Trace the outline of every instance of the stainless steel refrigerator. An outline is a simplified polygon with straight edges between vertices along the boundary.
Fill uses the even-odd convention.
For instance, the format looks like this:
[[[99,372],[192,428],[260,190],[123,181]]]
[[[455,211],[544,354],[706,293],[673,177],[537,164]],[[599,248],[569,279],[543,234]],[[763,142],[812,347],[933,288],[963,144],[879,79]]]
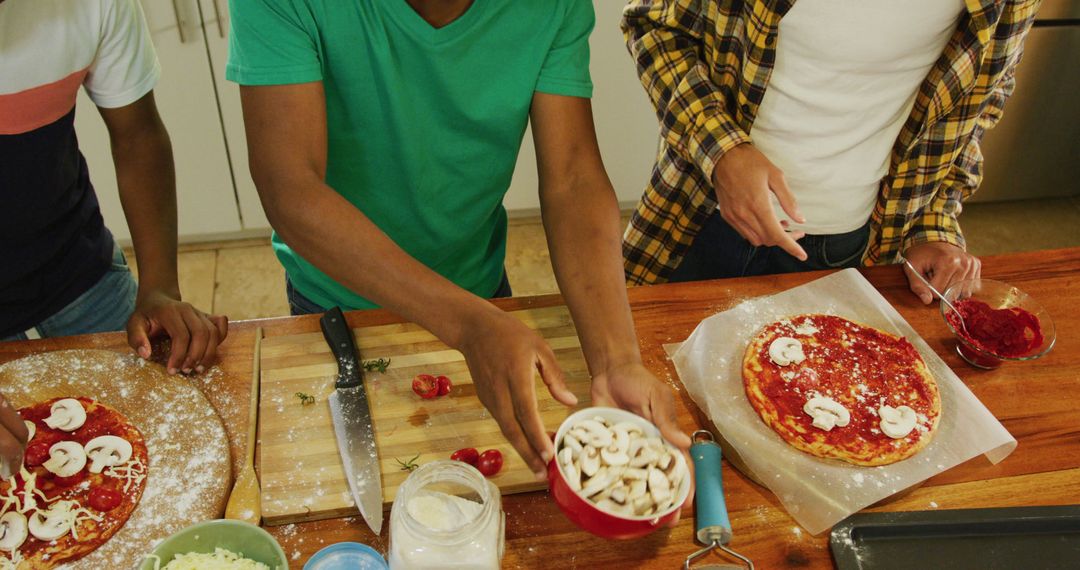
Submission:
[[[1024,56],[1017,70],[1017,84],[1013,94],[1006,104],[1002,121],[984,136],[982,148],[985,159],[983,184],[971,201],[994,201],[1067,196],[1080,196],[1080,0],[1043,0],[1034,25],[1027,40]]]

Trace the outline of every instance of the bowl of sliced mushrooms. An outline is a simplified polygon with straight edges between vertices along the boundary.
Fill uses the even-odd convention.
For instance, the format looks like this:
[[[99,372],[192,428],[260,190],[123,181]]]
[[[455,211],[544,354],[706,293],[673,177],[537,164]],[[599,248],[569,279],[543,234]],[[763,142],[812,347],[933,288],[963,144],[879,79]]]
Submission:
[[[556,456],[548,465],[548,477],[551,495],[566,517],[587,532],[609,539],[631,539],[644,536],[674,520],[689,494],[691,482],[684,454],[661,438],[659,430],[644,418],[621,409],[594,407],[577,411],[564,421],[555,435]]]

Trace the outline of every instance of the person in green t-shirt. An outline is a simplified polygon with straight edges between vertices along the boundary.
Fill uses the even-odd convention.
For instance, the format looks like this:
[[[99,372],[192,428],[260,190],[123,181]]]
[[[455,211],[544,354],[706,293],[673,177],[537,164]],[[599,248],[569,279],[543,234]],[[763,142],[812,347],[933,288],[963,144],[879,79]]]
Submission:
[[[509,440],[540,479],[554,450],[539,414],[533,379],[537,370],[555,399],[570,406],[577,400],[567,388],[552,350],[540,335],[483,299],[509,293],[505,280],[506,213],[502,205],[527,123],[531,118],[537,155],[543,216],[556,276],[575,320],[593,381],[591,393],[595,405],[616,405],[652,419],[671,443],[687,448],[691,440],[677,428],[672,391],[643,367],[626,294],[622,267],[620,219],[615,195],[601,160],[591,116],[588,37],[595,21],[590,0],[396,0],[345,2],[310,0],[246,0],[230,2],[233,26],[227,78],[240,84],[252,174],[274,232],[273,245],[286,271],[294,313],[320,311],[336,305],[348,309],[385,307],[423,326],[464,354],[479,396]]]

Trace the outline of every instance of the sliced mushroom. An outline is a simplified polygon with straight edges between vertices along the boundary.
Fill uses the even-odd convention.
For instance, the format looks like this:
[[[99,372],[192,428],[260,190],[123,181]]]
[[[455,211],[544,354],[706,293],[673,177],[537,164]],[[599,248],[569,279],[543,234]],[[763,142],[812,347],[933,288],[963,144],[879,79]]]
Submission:
[[[562,469],[570,487],[575,491],[579,491],[582,489],[581,480],[581,474],[576,465],[572,463],[568,465],[564,465]]]
[[[629,499],[634,500],[646,495],[647,491],[647,484],[645,479],[640,479],[632,482],[630,486]]]
[[[572,465],[574,458],[573,450],[568,447],[564,447],[558,454],[559,464],[562,466]]]
[[[597,475],[589,479],[585,484],[582,490],[581,494],[587,497],[591,497],[603,490],[611,483],[611,475],[606,469],[602,469]]]
[[[18,549],[25,541],[28,535],[27,518],[21,513],[12,511],[5,514],[0,518],[0,551],[12,552]]]
[[[625,430],[629,434],[636,434],[639,436],[643,436],[644,432],[640,425],[633,422],[622,422],[615,424],[612,428],[613,431],[618,430]]]
[[[610,429],[599,422],[592,420],[583,420],[579,425],[585,429],[588,434],[588,438],[582,441],[590,445],[597,448],[603,448],[611,445],[613,437]]]
[[[660,455],[657,463],[657,467],[667,472],[668,468],[672,465],[674,459],[673,455],[670,451],[666,450]]]
[[[594,446],[586,446],[580,458],[582,474],[592,477],[596,474],[599,469],[601,464],[601,460],[599,452]]]
[[[630,467],[643,468],[655,462],[657,458],[656,454],[649,446],[643,446],[641,448],[636,456],[632,457],[629,463]]]
[[[74,516],[71,516],[70,507],[64,502],[59,502],[47,511],[40,510],[30,517],[28,524],[29,533],[39,540],[48,542],[59,538],[70,532]]]
[[[50,459],[44,462],[43,466],[52,473],[60,477],[70,477],[81,471],[86,464],[87,458],[83,446],[76,442],[70,441],[63,441],[55,444],[49,449]]]
[[[647,495],[642,495],[632,500],[631,504],[633,508],[633,512],[638,516],[644,516],[653,505],[653,501],[651,497]]]
[[[563,440],[564,445],[572,450],[575,458],[582,452],[583,448],[582,443],[575,437],[570,433],[564,434]]]
[[[624,484],[620,484],[620,485],[611,490],[610,497],[611,500],[621,505],[625,504],[629,496],[629,487]]]
[[[36,425],[33,421],[24,420],[24,423],[28,431],[28,436],[27,441],[28,443],[33,439],[36,434]]]
[[[583,445],[589,442],[589,432],[579,425],[572,428],[568,431],[568,435],[572,436],[574,438]]]
[[[663,472],[654,468],[649,468],[648,482],[649,492],[654,503],[660,503],[669,500],[671,495],[671,485],[669,480]]]
[[[611,422],[607,418],[597,415],[599,416],[594,416],[593,420],[599,423],[605,427],[611,428]]]
[[[618,465],[623,466],[628,464],[630,460],[628,453],[628,438],[622,442],[616,437],[611,445],[601,450],[602,457],[605,462],[610,465]]]
[[[51,407],[51,415],[43,421],[51,428],[69,432],[76,430],[84,424],[86,420],[86,413],[82,403],[75,399],[71,398],[66,398],[54,402]]]
[[[624,473],[623,477],[626,479],[636,480],[640,480],[644,481],[647,476],[647,470],[640,468],[628,467]]]
[[[90,472],[99,473],[105,468],[124,464],[132,457],[132,445],[126,440],[117,436],[107,435],[95,438],[89,441],[84,448],[86,455],[91,461]]]

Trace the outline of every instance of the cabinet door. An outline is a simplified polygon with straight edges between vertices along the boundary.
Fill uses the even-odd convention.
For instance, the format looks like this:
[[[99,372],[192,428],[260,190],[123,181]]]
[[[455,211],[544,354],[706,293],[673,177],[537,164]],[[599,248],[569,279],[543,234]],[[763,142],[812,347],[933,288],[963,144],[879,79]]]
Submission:
[[[202,11],[212,72],[216,83],[226,143],[229,150],[243,229],[267,231],[271,228],[250,175],[245,132],[238,85],[225,79],[225,72],[228,50],[229,18],[227,0],[199,0]]]
[[[592,104],[595,125],[603,161],[622,207],[636,205],[649,178],[655,158],[659,133],[656,115],[637,76],[634,63],[627,51],[618,25],[625,2],[594,0],[596,26],[590,38],[591,62],[590,67],[594,89]],[[530,128],[525,135],[510,188],[504,200],[504,206],[512,212],[533,213],[539,208],[538,185],[534,145]]]
[[[162,69],[162,76],[153,93],[161,116],[170,136],[176,169],[179,233],[181,240],[196,240],[241,230],[235,193],[217,103],[214,82],[207,56],[196,0],[174,0],[174,2],[143,1],[143,7]],[[79,94],[76,126],[81,150],[86,157],[107,225],[117,238],[127,242],[130,236],[119,199],[108,134],[95,106],[83,92]]]

